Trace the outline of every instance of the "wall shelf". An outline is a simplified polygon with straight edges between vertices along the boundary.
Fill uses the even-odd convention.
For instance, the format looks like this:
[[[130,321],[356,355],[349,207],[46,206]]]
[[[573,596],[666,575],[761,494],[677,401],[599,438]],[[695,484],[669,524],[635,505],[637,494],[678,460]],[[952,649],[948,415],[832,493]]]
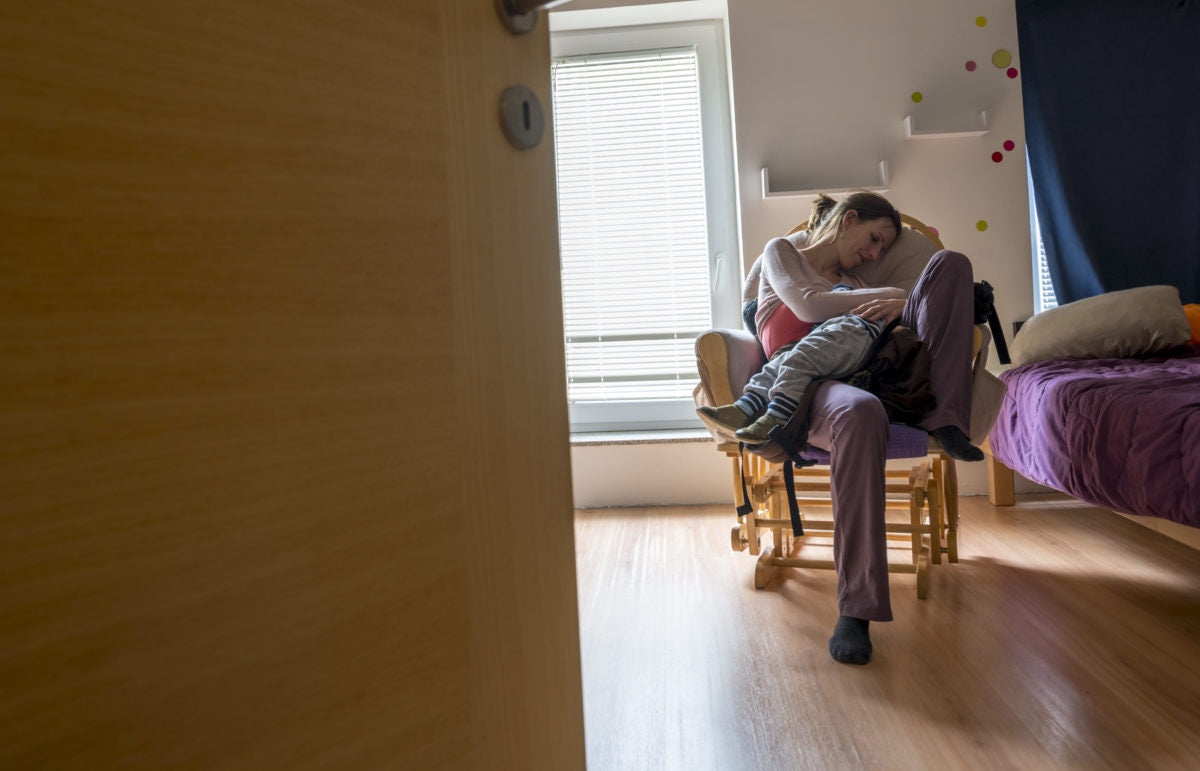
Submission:
[[[976,137],[982,136],[988,133],[988,120],[986,111],[980,111],[975,117],[974,127],[970,128],[945,130],[947,129],[921,130],[917,129],[913,115],[906,115],[903,122],[904,133],[905,139],[938,139]]]
[[[869,185],[853,186],[842,188],[834,188],[828,187],[808,189],[776,191],[770,188],[769,171],[765,166],[761,170],[761,193],[763,199],[782,198],[815,198],[822,193],[838,198],[858,190],[863,190],[883,194],[888,192],[889,178],[888,161],[880,161],[878,165],[879,176],[877,183]]]

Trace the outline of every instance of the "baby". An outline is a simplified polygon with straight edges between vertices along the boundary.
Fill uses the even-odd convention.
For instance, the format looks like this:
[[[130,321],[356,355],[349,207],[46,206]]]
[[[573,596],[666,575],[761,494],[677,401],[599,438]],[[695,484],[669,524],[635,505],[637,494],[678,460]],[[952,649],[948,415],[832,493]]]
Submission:
[[[813,380],[819,378],[841,378],[856,372],[865,365],[873,343],[881,333],[881,324],[851,313],[834,317],[816,326],[804,337],[789,346],[782,347],[746,385],[741,396],[734,403],[715,407],[705,406],[698,408],[699,418],[722,438],[755,444],[768,442],[770,429],[786,424],[794,414],[806,389]]]

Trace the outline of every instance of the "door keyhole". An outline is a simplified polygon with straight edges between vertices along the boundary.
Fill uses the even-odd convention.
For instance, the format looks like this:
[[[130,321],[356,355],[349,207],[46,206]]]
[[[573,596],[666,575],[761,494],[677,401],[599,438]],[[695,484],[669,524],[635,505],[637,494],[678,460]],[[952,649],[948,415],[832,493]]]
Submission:
[[[541,105],[536,94],[528,87],[521,85],[514,85],[503,91],[499,106],[499,114],[502,131],[513,146],[520,150],[530,149],[539,143],[544,132],[544,117]]]

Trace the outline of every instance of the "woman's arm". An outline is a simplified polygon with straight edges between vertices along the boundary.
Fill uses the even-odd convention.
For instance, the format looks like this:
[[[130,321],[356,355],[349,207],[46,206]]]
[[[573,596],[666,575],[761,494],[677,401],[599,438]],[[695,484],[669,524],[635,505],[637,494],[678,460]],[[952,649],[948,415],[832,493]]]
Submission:
[[[800,320],[811,323],[819,323],[835,316],[847,314],[869,302],[879,300],[903,300],[907,294],[901,289],[893,287],[856,289],[848,291],[832,291],[832,286],[811,267],[792,243],[784,238],[776,238],[768,243],[760,260],[762,279],[778,297]]]

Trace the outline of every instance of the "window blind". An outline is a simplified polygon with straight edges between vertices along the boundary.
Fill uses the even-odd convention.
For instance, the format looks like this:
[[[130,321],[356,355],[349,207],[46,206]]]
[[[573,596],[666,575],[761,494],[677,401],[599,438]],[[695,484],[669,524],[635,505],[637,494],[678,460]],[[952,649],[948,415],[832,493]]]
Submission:
[[[1037,240],[1038,247],[1037,268],[1037,289],[1039,310],[1047,310],[1057,306],[1057,302],[1048,268],[1044,245],[1039,232]]]
[[[562,58],[554,63],[552,78],[566,356],[569,400],[610,402],[689,398],[697,380],[693,347],[695,337],[711,325],[709,257],[699,81],[695,48]]]
[[[1031,192],[1031,207],[1033,223],[1034,239],[1036,247],[1036,265],[1035,312],[1039,312],[1053,308],[1058,305],[1048,267],[1044,242],[1042,238],[1036,212],[1036,207],[1032,200]]]

